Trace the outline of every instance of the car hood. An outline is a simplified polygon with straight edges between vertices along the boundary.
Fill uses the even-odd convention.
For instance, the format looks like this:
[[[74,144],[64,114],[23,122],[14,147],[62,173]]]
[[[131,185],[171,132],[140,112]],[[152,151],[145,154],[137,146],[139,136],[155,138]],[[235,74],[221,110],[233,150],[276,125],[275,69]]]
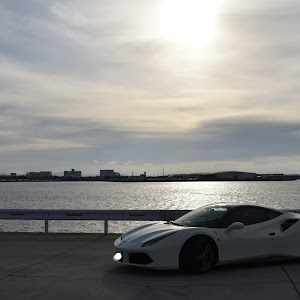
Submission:
[[[164,222],[157,222],[159,223],[154,223],[141,226],[131,230],[128,232],[122,235],[118,240],[118,242],[119,246],[124,243],[130,243],[132,242],[137,243],[141,243],[141,244],[152,239],[159,237],[166,234],[174,233],[181,230],[185,230],[189,228],[188,227],[178,226],[179,225],[174,225]]]

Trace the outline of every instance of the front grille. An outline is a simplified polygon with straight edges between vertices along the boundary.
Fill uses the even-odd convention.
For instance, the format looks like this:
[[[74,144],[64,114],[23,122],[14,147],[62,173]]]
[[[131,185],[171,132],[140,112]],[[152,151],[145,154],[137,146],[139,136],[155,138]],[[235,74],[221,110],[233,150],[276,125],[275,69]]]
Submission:
[[[129,262],[134,264],[138,264],[147,265],[153,262],[151,258],[145,253],[130,253],[129,256]]]

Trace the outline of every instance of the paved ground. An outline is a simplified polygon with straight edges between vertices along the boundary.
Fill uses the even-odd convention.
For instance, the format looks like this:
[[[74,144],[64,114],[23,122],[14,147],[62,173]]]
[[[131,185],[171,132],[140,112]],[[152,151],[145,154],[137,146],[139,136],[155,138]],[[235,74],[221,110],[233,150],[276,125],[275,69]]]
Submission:
[[[282,299],[300,299],[300,260],[267,263],[243,264],[219,267],[205,275],[193,275],[182,273],[178,271],[154,271],[121,266],[112,261],[112,256],[114,252],[113,242],[118,235],[74,234],[26,234],[0,233],[0,299],[150,299],[154,300],[165,299]]]

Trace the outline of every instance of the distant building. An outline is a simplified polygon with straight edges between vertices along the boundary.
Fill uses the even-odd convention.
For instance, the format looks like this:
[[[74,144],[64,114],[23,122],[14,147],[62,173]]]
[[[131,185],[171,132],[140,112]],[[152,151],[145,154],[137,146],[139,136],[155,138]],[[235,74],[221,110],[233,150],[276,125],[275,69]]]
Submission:
[[[52,172],[50,171],[41,171],[39,172],[27,172],[26,175],[28,177],[31,179],[48,179],[52,178]]]
[[[299,179],[298,176],[299,175],[293,175],[277,174],[260,174],[260,178],[261,180],[276,181],[291,180],[295,180]]]
[[[48,179],[52,177],[52,172],[50,171],[40,171],[40,178],[43,179]]]
[[[28,177],[31,179],[40,179],[40,172],[27,172],[26,175]]]
[[[16,176],[16,173],[11,173],[11,176]]]
[[[246,172],[232,171],[229,171],[225,172],[220,172],[216,173],[216,177],[219,179],[224,180],[252,180],[257,179],[257,174],[255,173]]]
[[[118,177],[121,175],[113,170],[100,170],[100,176],[101,178],[114,177]]]
[[[70,171],[64,171],[64,177],[67,178],[81,178],[81,171],[76,171],[73,169]]]
[[[147,176],[146,177],[146,172],[143,173],[138,176],[137,174],[135,177],[133,174],[130,178],[130,180],[135,181],[145,181]]]

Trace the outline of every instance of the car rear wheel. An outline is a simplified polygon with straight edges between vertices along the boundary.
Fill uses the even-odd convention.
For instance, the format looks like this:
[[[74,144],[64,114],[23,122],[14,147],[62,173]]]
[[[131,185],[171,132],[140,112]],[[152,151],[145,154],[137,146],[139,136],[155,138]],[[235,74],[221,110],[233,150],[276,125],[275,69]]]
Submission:
[[[216,259],[215,250],[213,243],[210,238],[203,236],[197,236],[190,239],[186,242],[182,248],[180,255],[179,261],[180,269],[186,271],[201,274],[208,272],[215,264]]]

